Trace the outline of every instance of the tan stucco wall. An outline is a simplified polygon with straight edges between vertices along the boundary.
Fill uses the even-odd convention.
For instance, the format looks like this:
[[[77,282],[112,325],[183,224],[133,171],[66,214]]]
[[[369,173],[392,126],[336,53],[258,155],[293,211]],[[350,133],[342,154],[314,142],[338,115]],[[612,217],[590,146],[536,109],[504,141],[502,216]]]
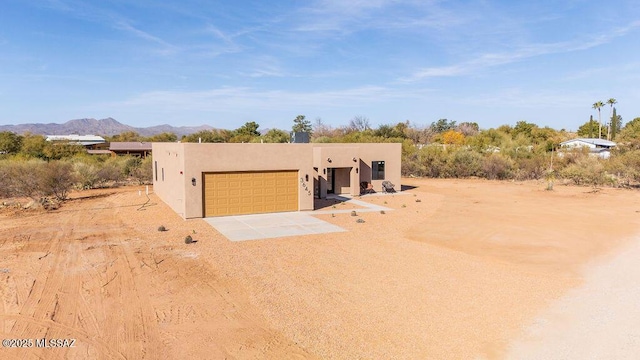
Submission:
[[[183,143],[170,145],[178,145],[184,152],[185,161],[181,177],[176,180],[176,187],[184,188],[184,218],[197,218],[203,216],[203,189],[202,185],[203,173],[212,172],[294,170],[298,170],[299,185],[299,210],[313,210],[313,181],[312,148],[306,144],[238,144]],[[196,178],[196,186],[192,185],[192,178]],[[162,150],[164,145],[158,144],[158,150]],[[308,182],[305,175],[309,175]],[[154,154],[158,151],[154,148]]]
[[[372,180],[371,165],[372,161],[385,161],[385,180],[391,181],[396,186],[395,190],[400,191],[401,173],[401,143],[351,143],[347,144],[339,143],[314,143],[314,155],[320,156],[320,159],[314,159],[314,166],[318,167],[318,171],[319,177],[326,177],[323,172],[323,168],[329,168],[352,167],[351,178],[351,194],[359,194],[359,183],[364,181],[371,182],[375,191],[382,192],[382,180]],[[321,197],[326,197],[326,190],[321,192]],[[331,163],[328,162],[328,158],[331,158]],[[352,158],[357,158],[355,163]]]
[[[401,164],[401,143],[369,144],[234,144],[222,143],[218,144],[204,143],[153,143],[153,159],[158,165],[158,179],[154,179],[154,192],[183,218],[197,218],[203,216],[203,173],[210,172],[289,170],[298,170],[299,186],[299,210],[312,210],[314,195],[314,177],[321,186],[320,197],[326,197],[326,174],[324,170],[328,168],[340,168],[336,173],[336,193],[359,194],[361,181],[370,181],[376,191],[382,191],[381,180],[371,180],[371,161],[385,161],[385,178],[396,185],[396,190],[400,190]],[[162,168],[165,172],[164,182],[161,178]],[[196,185],[192,186],[192,178],[196,180]],[[314,167],[319,168],[316,173]]]
[[[152,143],[152,157],[154,169],[153,187],[154,193],[158,196],[177,213],[184,218],[185,216],[185,184],[184,175],[180,175],[180,171],[184,169],[184,162],[185,160],[183,144],[175,143]]]

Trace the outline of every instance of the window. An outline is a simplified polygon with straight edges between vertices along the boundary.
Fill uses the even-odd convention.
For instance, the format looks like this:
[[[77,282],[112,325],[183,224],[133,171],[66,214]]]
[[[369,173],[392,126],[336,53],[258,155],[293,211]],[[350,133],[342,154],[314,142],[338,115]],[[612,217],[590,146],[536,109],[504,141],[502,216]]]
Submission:
[[[385,178],[385,162],[383,161],[373,161],[371,166],[372,172],[372,180],[384,180]]]
[[[162,170],[162,181],[164,181],[165,180],[164,169],[165,168],[160,169]]]
[[[158,166],[157,161],[154,161],[154,169],[155,177],[155,181],[158,181]]]

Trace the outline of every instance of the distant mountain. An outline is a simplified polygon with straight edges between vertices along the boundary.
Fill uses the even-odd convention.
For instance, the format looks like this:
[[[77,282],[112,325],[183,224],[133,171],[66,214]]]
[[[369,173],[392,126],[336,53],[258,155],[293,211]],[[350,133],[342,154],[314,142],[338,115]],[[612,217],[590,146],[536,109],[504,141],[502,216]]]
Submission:
[[[170,132],[175,134],[179,137],[204,130],[212,130],[213,127],[206,125],[191,127],[186,126],[176,127],[167,124],[148,127],[134,127],[123,124],[112,118],[100,119],[102,120],[90,119],[81,119],[71,120],[61,124],[52,123],[44,124],[39,124],[0,125],[0,131],[10,131],[19,134],[29,132],[33,134],[46,135],[66,135],[70,134],[112,136],[123,132],[130,131],[136,132],[142,136],[150,136],[166,132]]]

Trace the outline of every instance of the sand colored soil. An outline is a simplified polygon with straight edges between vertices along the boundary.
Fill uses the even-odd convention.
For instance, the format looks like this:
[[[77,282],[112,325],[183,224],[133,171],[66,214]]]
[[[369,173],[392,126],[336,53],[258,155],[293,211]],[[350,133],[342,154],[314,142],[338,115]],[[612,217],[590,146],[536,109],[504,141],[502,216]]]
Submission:
[[[0,358],[92,359],[227,358],[307,359],[402,358],[430,359],[503,358],[512,340],[521,337],[538,315],[583,282],[584,265],[619,252],[640,229],[640,198],[637,191],[556,186],[554,191],[545,191],[546,184],[458,180],[403,179],[403,185],[415,187],[401,194],[362,197],[365,201],[395,209],[386,213],[322,214],[319,218],[345,228],[348,232],[231,243],[201,219],[183,221],[152,193],[148,198],[135,187],[77,192],[57,211],[1,211],[0,216],[0,331],[1,338],[76,338],[75,348],[51,349],[0,349]],[[185,245],[184,236],[191,235],[196,243]],[[334,205],[322,203],[322,210],[332,210]],[[351,206],[335,204],[337,210]],[[157,231],[163,224],[169,231]]]

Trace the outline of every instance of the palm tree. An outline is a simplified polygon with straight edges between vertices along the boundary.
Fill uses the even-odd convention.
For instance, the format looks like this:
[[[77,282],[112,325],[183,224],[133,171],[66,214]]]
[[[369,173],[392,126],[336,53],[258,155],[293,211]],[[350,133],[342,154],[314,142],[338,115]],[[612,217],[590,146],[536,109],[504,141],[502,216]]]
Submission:
[[[606,103],[610,105],[610,120],[608,126],[608,134],[607,139],[610,140],[611,140],[611,131],[612,121],[614,121],[613,116],[613,105],[617,104],[617,100],[614,98],[609,98]]]
[[[604,105],[605,104],[601,101],[598,101],[594,103],[592,107],[598,111],[599,119],[599,140],[601,137],[602,126],[601,123],[601,114],[600,110]]]

